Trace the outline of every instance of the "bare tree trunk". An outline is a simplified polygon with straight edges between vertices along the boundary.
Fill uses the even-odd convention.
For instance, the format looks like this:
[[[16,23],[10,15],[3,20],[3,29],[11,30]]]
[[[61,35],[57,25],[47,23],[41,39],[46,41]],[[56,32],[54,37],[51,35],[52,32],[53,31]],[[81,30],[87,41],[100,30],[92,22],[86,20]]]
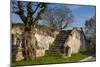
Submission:
[[[13,14],[14,12],[17,16],[18,15],[25,25],[25,27],[24,31],[22,35],[22,41],[23,55],[25,59],[26,60],[27,60],[34,57],[33,55],[35,55],[35,51],[34,53],[35,49],[35,46],[33,49],[32,45],[33,45],[32,41],[35,42],[36,40],[34,36],[35,32],[33,31],[31,27],[32,27],[32,23],[34,23],[40,18],[42,18],[40,16],[45,10],[47,6],[47,4],[41,3],[37,3],[36,8],[35,7],[33,11],[33,3],[31,2],[27,2],[26,6],[24,3],[25,2],[20,1],[16,1],[18,2],[14,1],[12,2],[13,6],[12,9],[13,7]],[[38,15],[34,18],[33,17],[33,16],[37,15],[36,14]],[[16,8],[14,7],[17,6]],[[25,6],[27,7],[24,7]],[[24,9],[25,8],[27,9]],[[25,15],[26,14],[28,15]]]
[[[27,27],[26,25],[23,33],[23,37],[22,44],[23,42],[22,46],[23,45],[22,49],[23,47],[23,53],[25,60],[32,59],[34,58],[34,54],[35,54],[33,49],[32,46],[32,41],[31,43],[32,37],[31,38],[32,34],[34,36],[34,35],[31,30],[31,26],[27,25]],[[34,38],[34,39],[35,39],[36,38]]]

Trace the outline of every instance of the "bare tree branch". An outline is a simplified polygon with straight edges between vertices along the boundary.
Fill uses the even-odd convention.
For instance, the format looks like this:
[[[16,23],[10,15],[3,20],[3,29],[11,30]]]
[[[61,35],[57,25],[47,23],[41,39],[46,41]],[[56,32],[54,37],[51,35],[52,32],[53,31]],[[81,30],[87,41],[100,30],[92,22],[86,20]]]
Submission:
[[[71,10],[70,9],[66,7],[61,7],[63,8],[49,8],[42,14],[42,18],[47,21],[48,25],[54,28],[56,28],[60,30],[66,28],[68,25],[69,24],[73,22],[73,18],[71,12]]]

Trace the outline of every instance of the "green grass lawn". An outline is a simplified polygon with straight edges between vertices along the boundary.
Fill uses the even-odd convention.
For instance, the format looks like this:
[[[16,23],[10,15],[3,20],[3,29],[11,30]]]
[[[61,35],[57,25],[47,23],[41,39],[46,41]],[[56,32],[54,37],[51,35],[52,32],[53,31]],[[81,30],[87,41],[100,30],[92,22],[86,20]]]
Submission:
[[[13,62],[12,65],[13,67],[23,65],[35,65],[46,64],[50,64],[63,63],[76,62],[77,62],[82,59],[88,57],[90,54],[86,52],[80,52],[82,53],[74,54],[70,57],[65,57],[62,55],[46,55],[42,57],[37,58],[34,60],[21,61],[17,62]]]

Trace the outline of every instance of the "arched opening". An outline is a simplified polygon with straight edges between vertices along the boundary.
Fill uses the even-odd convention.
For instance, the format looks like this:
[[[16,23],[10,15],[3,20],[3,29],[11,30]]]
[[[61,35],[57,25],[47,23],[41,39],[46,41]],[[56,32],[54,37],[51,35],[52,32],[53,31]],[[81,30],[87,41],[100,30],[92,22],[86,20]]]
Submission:
[[[71,56],[71,48],[68,46],[66,46],[64,50],[64,54],[67,56]]]

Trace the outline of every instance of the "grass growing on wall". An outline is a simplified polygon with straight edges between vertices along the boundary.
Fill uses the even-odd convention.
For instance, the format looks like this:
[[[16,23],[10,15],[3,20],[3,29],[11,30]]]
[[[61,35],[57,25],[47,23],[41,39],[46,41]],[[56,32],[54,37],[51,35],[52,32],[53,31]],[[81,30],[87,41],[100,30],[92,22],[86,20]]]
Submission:
[[[66,57],[66,58],[61,55],[46,55],[42,57],[37,58],[33,60],[28,60],[26,61],[22,60],[24,61],[14,62],[12,64],[12,66],[16,66],[25,65],[33,65],[46,64],[50,64],[63,63],[76,62],[77,62],[82,59],[88,57],[90,54],[86,52],[81,52],[77,54],[74,54],[70,57]]]

